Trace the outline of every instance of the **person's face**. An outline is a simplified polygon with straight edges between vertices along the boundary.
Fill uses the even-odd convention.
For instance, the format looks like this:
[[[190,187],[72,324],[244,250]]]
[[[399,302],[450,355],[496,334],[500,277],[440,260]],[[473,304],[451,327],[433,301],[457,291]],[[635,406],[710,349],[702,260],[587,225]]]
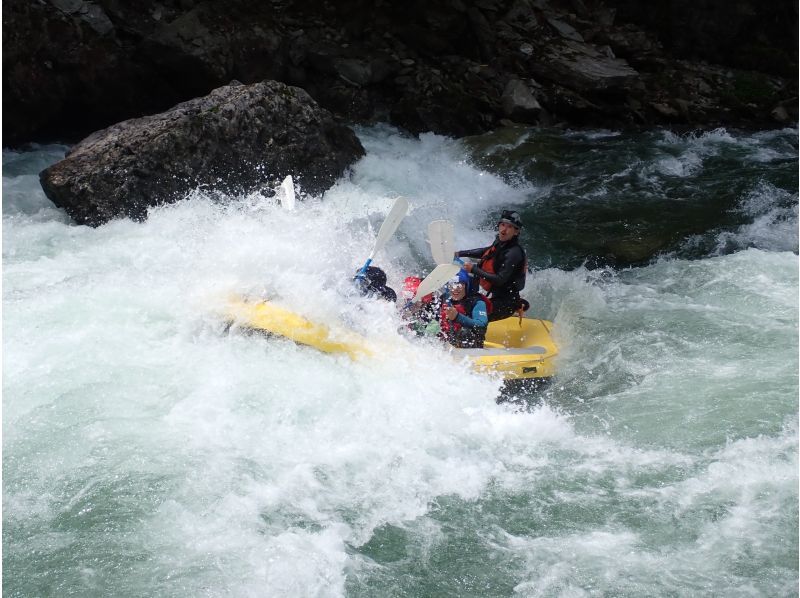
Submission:
[[[463,299],[465,295],[466,290],[464,284],[454,284],[450,286],[450,293],[452,298],[457,301]]]
[[[519,229],[512,225],[506,222],[500,222],[498,225],[498,235],[499,239],[503,242],[507,241],[511,239],[519,234]]]

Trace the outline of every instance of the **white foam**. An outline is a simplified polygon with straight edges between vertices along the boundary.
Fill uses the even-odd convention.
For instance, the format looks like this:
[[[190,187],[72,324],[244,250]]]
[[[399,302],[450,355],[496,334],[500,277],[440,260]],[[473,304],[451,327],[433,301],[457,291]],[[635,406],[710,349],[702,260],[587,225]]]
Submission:
[[[797,389],[797,255],[756,249],[696,261],[666,260],[632,270],[546,270],[530,276],[524,293],[538,314],[555,320],[562,352],[557,382],[538,407],[524,412],[494,403],[500,382],[475,374],[434,343],[413,345],[396,331],[403,324],[391,305],[354,296],[349,279],[371,251],[376,232],[398,192],[409,197],[413,211],[374,262],[385,269],[395,290],[411,268],[422,274],[431,267],[422,232],[430,219],[449,218],[456,224],[458,246],[485,244],[484,212],[522,200],[526,192],[468,164],[460,144],[434,135],[414,139],[375,130],[363,135],[369,154],[323,198],[301,196],[293,212],[285,210],[268,193],[230,199],[228,206],[197,192],[189,201],[153,209],[146,223],[117,220],[96,229],[68,225],[52,207],[25,208],[26,195],[39,193],[30,174],[12,177],[19,204],[4,214],[4,516],[17,533],[5,554],[37,554],[37,567],[51,566],[68,547],[86,585],[121,580],[141,595],[344,595],[350,574],[379,568],[391,578],[393,564],[372,563],[361,550],[385,525],[406,529],[421,557],[453,549],[447,526],[477,526],[474,535],[494,541],[518,581],[517,593],[646,592],[653,577],[667,570],[666,593],[695,582],[696,562],[709,561],[699,572],[727,590],[725,557],[738,557],[742,534],[763,541],[781,525],[796,484],[796,431],[782,422],[796,416],[796,405],[785,398]],[[381,358],[356,362],[276,339],[225,332],[217,313],[230,293],[267,296],[317,320],[346,321],[389,348]],[[431,515],[441,497],[481,510],[499,496],[518,508],[533,504],[546,517],[560,504],[567,514],[555,530],[515,534],[501,512],[493,522],[441,521]],[[671,511],[700,521],[694,541],[664,539]],[[742,208],[766,217],[774,205],[755,196]],[[706,504],[716,507],[734,501],[718,523],[702,516]],[[655,514],[655,532],[636,517]],[[104,553],[111,562],[88,563],[92,553]],[[134,564],[123,572],[110,566],[124,558]],[[577,575],[569,562],[580,563],[588,573]]]
[[[742,248],[755,247],[769,251],[798,251],[798,212],[797,193],[792,195],[767,183],[761,182],[740,201],[739,210],[753,220],[732,231],[724,231],[717,235],[717,249],[720,253]]]

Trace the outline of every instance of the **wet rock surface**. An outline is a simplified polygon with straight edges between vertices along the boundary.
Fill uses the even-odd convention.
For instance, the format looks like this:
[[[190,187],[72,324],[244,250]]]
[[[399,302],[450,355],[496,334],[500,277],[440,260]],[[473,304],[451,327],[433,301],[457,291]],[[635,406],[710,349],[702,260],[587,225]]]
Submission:
[[[735,3],[608,0],[604,3],[581,0],[449,0],[397,3],[344,0],[337,2],[237,0],[225,4],[192,0],[96,0],[8,0],[3,10],[4,144],[15,145],[34,140],[76,140],[95,130],[123,119],[156,113],[236,79],[248,83],[272,79],[304,88],[321,105],[346,122],[388,121],[413,133],[428,131],[457,136],[492,130],[505,118],[528,124],[613,126],[744,127],[771,128],[797,120],[797,4],[782,0],[765,4],[747,0]]]
[[[234,84],[213,90],[209,95],[180,104],[168,111],[151,116],[121,122],[91,135],[72,148],[66,158],[40,173],[40,181],[47,195],[56,206],[61,207],[78,223],[97,226],[117,217],[145,218],[149,207],[178,200],[196,188],[229,193],[245,193],[275,184],[287,174],[294,174],[296,182],[307,192],[318,193],[330,187],[349,165],[365,153],[351,129],[334,121],[330,113],[318,106],[305,91],[272,81],[248,85]]]

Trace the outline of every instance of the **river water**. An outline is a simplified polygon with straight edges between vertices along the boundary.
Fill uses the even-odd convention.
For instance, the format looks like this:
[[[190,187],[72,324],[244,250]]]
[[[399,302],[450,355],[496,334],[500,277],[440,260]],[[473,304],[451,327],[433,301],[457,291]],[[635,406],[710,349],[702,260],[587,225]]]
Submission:
[[[3,594],[11,596],[459,596],[796,596],[798,592],[798,148],[796,128],[755,134],[720,130],[703,134],[581,132],[511,129],[460,141],[429,134],[410,139],[387,127],[358,130],[368,154],[322,198],[303,196],[294,211],[283,209],[270,192],[221,200],[196,193],[186,201],[152,210],[146,223],[117,220],[95,229],[75,225],[43,196],[36,173],[65,154],[63,145],[3,153]],[[397,194],[408,197],[412,210],[378,259],[396,290],[407,273],[425,274],[433,266],[424,238],[429,220],[453,220],[459,249],[489,244],[496,215],[506,206],[521,210],[531,270],[524,293],[535,315],[553,320],[560,349],[557,378],[547,389],[510,403],[496,403],[500,382],[472,373],[433,343],[412,348],[395,332],[400,322],[391,305],[352,298],[348,281],[370,252],[376,231]],[[324,354],[281,340],[227,331],[220,311],[231,293],[269,296],[321,320],[345,320],[397,348],[366,362]]]

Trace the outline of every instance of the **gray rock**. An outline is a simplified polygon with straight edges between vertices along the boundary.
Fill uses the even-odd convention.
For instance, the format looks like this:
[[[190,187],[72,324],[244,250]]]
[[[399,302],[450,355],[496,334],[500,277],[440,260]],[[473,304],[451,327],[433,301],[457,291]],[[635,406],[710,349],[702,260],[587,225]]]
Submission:
[[[579,42],[584,42],[583,36],[574,28],[570,25],[560,20],[552,18],[546,19],[550,25],[564,38]]]
[[[56,206],[64,208],[77,223],[97,226],[121,215],[144,220],[148,207],[180,200],[194,188],[231,193],[251,191],[271,184],[288,174],[294,174],[303,190],[316,194],[325,190],[357,159],[365,154],[363,148],[351,129],[334,122],[330,114],[318,106],[304,90],[272,81],[248,85],[236,83],[216,89],[206,96],[185,102],[164,113],[121,122],[91,135],[72,148],[64,159],[40,173],[40,181],[46,194]]]
[[[771,111],[771,116],[777,121],[782,123],[786,123],[790,121],[790,117],[788,112],[784,106],[778,106]]]
[[[596,91],[618,89],[624,89],[634,84],[639,78],[639,73],[624,59],[608,57],[589,45],[565,40],[561,46],[552,46],[548,58],[535,68],[548,77],[557,80],[563,85],[577,91]]]
[[[334,68],[341,79],[351,84],[359,87],[370,83],[372,76],[372,72],[371,65],[360,60],[351,58],[339,59],[334,62]]]
[[[200,6],[157,28],[154,33],[143,41],[141,49],[155,63],[169,64],[171,71],[189,73],[208,84],[223,82],[230,69],[231,57],[231,49],[229,39],[217,30],[208,25],[204,6]]]
[[[114,25],[101,7],[93,4],[88,4],[81,11],[81,17],[88,25],[92,29],[101,36],[109,35],[114,29]]]
[[[484,15],[476,8],[471,8],[468,12],[469,21],[480,50],[480,54],[483,59],[488,61],[494,58],[495,54],[494,49],[496,37],[491,25]]]
[[[518,79],[510,80],[506,86],[501,99],[504,113],[510,118],[518,122],[535,122],[542,108],[526,84],[522,81]]]
[[[74,14],[79,12],[85,3],[81,0],[50,0],[50,3],[57,9],[67,14]]]
[[[400,3],[256,1],[232,0],[223,4],[209,0],[6,0],[3,5],[3,139],[11,147],[30,141],[73,141],[119,120],[162,111],[189,98],[201,96],[235,78],[248,83],[272,79],[303,87],[320,105],[349,122],[373,122],[391,117],[391,123],[415,133],[426,129],[452,136],[491,130],[506,114],[500,98],[506,83],[512,79],[541,81],[535,98],[556,121],[599,126],[678,123],[707,126],[774,126],[773,107],[782,103],[791,122],[796,116],[797,71],[797,3],[787,0],[722,2],[611,0],[491,0]],[[684,98],[690,106],[675,117],[649,107],[667,98]],[[462,63],[491,65],[496,75],[477,74],[483,83],[466,77]],[[753,69],[781,79],[773,86],[741,84],[754,78]],[[624,104],[632,94],[648,109],[634,117]],[[730,77],[717,74],[727,68]]]
[[[370,62],[369,68],[371,75],[371,83],[378,83],[385,80],[397,70],[397,66],[387,59],[383,58],[377,58]]]
[[[674,118],[678,116],[678,111],[674,108],[666,103],[662,102],[652,102],[650,105],[654,110],[663,116],[670,118]]]

